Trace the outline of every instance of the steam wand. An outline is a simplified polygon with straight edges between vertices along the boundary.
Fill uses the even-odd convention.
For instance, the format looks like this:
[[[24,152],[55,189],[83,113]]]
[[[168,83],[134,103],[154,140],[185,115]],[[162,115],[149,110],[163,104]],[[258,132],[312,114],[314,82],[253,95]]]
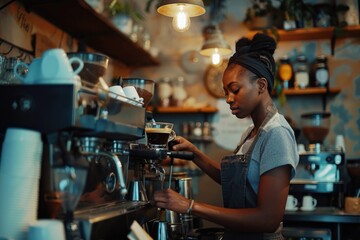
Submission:
[[[116,167],[117,173],[120,189],[120,193],[124,198],[127,193],[127,190],[125,184],[124,178],[123,175],[121,162],[117,155],[113,153],[104,152],[98,151],[100,152],[80,152],[85,156],[103,156],[108,158],[112,160]]]

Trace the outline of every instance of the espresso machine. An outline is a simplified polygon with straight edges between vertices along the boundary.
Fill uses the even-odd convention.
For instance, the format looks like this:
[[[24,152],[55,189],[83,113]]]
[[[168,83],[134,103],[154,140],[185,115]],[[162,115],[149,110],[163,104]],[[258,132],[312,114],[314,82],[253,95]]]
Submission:
[[[142,181],[146,172],[151,172],[156,176],[165,175],[160,165],[161,161],[168,158],[177,158],[190,159],[194,156],[189,153],[172,151],[168,149],[152,149],[147,146],[145,131],[145,122],[151,119],[145,107],[151,99],[148,94],[143,105],[124,102],[110,97],[109,91],[99,86],[80,84],[43,84],[21,85],[4,85],[0,87],[0,111],[4,117],[0,123],[0,132],[4,133],[8,127],[14,127],[31,129],[41,132],[44,145],[38,209],[38,218],[55,218],[64,219],[68,239],[126,239],[131,224],[135,220],[146,229],[147,224],[157,219],[158,210],[151,205],[143,191],[136,190],[134,195],[135,184],[131,185],[134,179]]]
[[[305,195],[311,195],[317,199],[317,206],[343,208],[344,202],[344,188],[343,169],[345,165],[345,155],[343,149],[337,149],[331,146],[325,146],[324,141],[329,131],[331,113],[325,112],[316,112],[312,113],[302,114],[301,118],[302,122],[302,132],[307,140],[308,144],[303,151],[299,152],[299,163],[296,170],[296,174],[290,183],[290,193],[300,199]]]

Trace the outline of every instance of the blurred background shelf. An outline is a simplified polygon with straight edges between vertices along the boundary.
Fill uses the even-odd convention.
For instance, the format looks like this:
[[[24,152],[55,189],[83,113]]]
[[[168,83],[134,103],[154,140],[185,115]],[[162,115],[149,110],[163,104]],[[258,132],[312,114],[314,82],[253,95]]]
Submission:
[[[355,26],[337,27],[328,27],[308,28],[289,30],[288,31],[280,29],[275,29],[275,34],[278,34],[279,41],[307,41],[325,39],[331,40],[334,38],[340,39],[341,38],[360,38],[360,24]],[[257,31],[252,31],[249,33],[249,37],[253,37]]]
[[[206,107],[197,108],[191,107],[148,107],[148,110],[157,113],[215,113],[218,111],[217,108],[216,108],[212,106],[208,106]]]
[[[315,95],[332,94],[337,94],[341,91],[340,88],[332,88],[328,89],[324,88],[312,88],[298,89],[292,88],[290,89],[285,89],[283,90],[285,95],[289,96],[293,96],[310,95]]]
[[[299,29],[287,31],[283,30],[278,30],[279,38],[280,41],[290,41],[303,40],[326,39],[332,39],[333,37],[340,38],[359,38],[360,36],[360,26],[346,26],[348,27],[338,28],[333,27],[319,28]]]

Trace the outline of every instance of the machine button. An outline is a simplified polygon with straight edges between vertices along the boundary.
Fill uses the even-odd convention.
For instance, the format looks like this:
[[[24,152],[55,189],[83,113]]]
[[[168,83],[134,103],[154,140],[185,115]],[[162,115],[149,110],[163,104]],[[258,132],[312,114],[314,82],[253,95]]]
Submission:
[[[32,101],[30,99],[26,98],[21,98],[19,102],[20,104],[20,110],[24,112],[29,111],[32,107]]]
[[[333,163],[333,159],[332,156],[327,156],[325,160],[327,161],[325,162],[332,163]]]

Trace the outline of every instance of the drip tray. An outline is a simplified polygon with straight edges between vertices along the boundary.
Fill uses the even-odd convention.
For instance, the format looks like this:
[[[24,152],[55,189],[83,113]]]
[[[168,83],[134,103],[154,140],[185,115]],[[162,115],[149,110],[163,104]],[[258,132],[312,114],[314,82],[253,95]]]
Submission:
[[[290,191],[295,192],[304,192],[323,193],[342,192],[344,189],[344,184],[342,181],[336,182],[322,182],[307,180],[297,179],[293,179],[290,183]]]
[[[86,207],[86,205],[82,205],[80,210],[75,210],[74,217],[79,223],[85,240],[94,239],[126,239],[131,224],[135,220],[141,225],[145,225],[156,218],[157,209],[148,202],[132,201],[125,201],[121,202],[113,202]]]

